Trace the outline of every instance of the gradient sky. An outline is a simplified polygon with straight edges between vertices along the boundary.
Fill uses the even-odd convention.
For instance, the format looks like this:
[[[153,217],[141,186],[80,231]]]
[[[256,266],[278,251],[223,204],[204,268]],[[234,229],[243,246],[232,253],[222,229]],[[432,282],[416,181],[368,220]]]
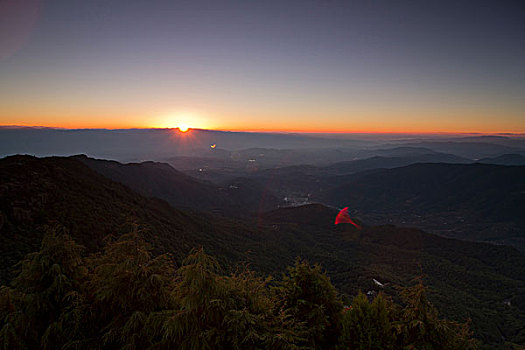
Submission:
[[[446,132],[525,132],[525,4],[521,1],[406,1],[270,0],[208,1],[60,0],[49,1],[5,0],[0,3],[0,125],[31,125],[79,128],[177,127],[181,122],[193,127],[233,130]]]

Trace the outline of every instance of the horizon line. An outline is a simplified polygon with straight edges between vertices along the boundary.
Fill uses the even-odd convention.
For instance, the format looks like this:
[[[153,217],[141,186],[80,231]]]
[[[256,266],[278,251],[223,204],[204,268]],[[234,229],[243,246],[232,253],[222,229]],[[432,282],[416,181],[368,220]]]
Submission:
[[[404,135],[406,134],[413,135],[484,135],[488,136],[492,135],[507,136],[525,136],[525,132],[519,132],[497,131],[493,132],[475,131],[379,131],[357,130],[335,131],[329,131],[325,130],[321,131],[303,130],[283,130],[255,129],[221,129],[191,128],[190,126],[189,130],[227,132],[243,133],[294,134],[381,134]],[[52,126],[26,125],[0,125],[0,129],[45,129],[71,131],[92,130],[104,130],[108,131],[125,130],[178,130],[178,127],[130,127],[126,128],[118,127],[114,128],[108,127],[84,127],[76,128]]]

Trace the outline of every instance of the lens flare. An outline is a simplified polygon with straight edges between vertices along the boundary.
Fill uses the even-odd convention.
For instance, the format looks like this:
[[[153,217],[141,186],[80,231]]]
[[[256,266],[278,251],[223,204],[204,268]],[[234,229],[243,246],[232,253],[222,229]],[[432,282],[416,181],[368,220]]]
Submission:
[[[335,225],[346,223],[349,223],[353,225],[358,229],[359,229],[363,228],[358,224],[356,223],[350,218],[349,209],[348,207],[345,207],[338,213],[335,219]]]

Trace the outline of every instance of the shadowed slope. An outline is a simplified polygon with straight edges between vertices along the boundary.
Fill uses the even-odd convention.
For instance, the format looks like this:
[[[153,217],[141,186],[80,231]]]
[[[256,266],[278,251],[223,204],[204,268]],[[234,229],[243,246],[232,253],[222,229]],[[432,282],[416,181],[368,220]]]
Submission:
[[[141,194],[150,197],[156,197],[165,200],[176,208],[183,208],[201,211],[211,211],[239,217],[250,215],[260,210],[267,210],[277,206],[278,202],[276,198],[265,192],[263,188],[251,187],[250,191],[245,191],[244,185],[239,191],[232,191],[240,186],[219,186],[209,182],[201,181],[176,170],[167,163],[149,162],[123,164],[113,161],[94,159],[83,156],[76,156],[72,157],[79,160],[94,170],[108,178],[122,183]]]
[[[514,249],[442,238],[413,229],[402,229],[391,226],[365,227],[358,232],[351,226],[333,226],[332,209],[317,205],[294,208],[284,208],[252,220],[233,220],[208,214],[185,212],[174,209],[164,201],[143,197],[120,184],[103,177],[77,160],[69,158],[48,158],[42,159],[26,156],[15,156],[0,160],[1,205],[0,256],[1,277],[3,281],[10,278],[9,270],[25,253],[37,250],[46,224],[61,223],[69,230],[74,239],[92,251],[98,250],[105,235],[126,233],[130,219],[141,226],[146,240],[153,244],[157,253],[170,251],[179,262],[193,247],[202,246],[231,269],[240,260],[248,260],[256,271],[277,273],[292,263],[297,255],[324,266],[341,291],[353,295],[359,290],[378,290],[372,279],[388,284],[385,291],[397,284],[407,285],[412,278],[422,272],[426,275],[426,284],[433,288],[432,299],[445,316],[461,321],[471,315],[477,336],[488,342],[499,342],[502,336],[517,339],[520,327],[523,328],[523,301],[518,297],[525,286],[524,257]],[[508,308],[502,303],[509,299],[512,305]]]
[[[376,222],[385,222],[387,217],[392,223],[417,225],[448,236],[466,239],[481,240],[514,245],[521,248],[525,247],[525,219],[522,214],[525,210],[525,167],[514,167],[480,164],[417,164],[405,167],[385,170],[378,170],[342,177],[337,180],[341,185],[320,194],[317,199],[336,206],[345,206],[350,204],[359,211],[365,220]]]

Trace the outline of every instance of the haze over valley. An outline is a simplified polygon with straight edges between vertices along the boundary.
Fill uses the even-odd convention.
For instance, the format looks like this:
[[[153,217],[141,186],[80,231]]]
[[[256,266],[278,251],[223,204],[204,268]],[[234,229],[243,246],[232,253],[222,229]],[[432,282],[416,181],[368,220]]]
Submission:
[[[44,225],[50,218],[68,227],[76,241],[96,252],[106,234],[115,233],[130,215],[149,232],[145,237],[158,253],[186,254],[194,246],[204,246],[207,251],[218,256],[226,266],[235,266],[236,261],[249,259],[258,272],[276,273],[298,256],[323,264],[337,287],[349,295],[364,290],[375,293],[379,291],[373,280],[393,285],[405,285],[422,271],[433,300],[445,316],[471,315],[476,336],[488,343],[498,343],[501,336],[519,338],[524,280],[525,222],[522,214],[525,209],[525,140],[520,136],[424,136],[348,135],[344,138],[322,135],[249,133],[191,130],[183,133],[176,129],[146,130],[65,130],[26,128],[2,128],[2,213],[3,281],[9,280],[14,272],[9,266],[37,247]],[[342,207],[349,207],[353,218],[364,226],[360,231],[333,225],[335,216]],[[488,268],[496,285],[506,284],[504,291],[499,287],[490,291],[477,284],[487,278]],[[500,309],[504,303],[511,304],[495,318],[483,310]],[[450,272],[443,274],[443,264],[450,264]]]

